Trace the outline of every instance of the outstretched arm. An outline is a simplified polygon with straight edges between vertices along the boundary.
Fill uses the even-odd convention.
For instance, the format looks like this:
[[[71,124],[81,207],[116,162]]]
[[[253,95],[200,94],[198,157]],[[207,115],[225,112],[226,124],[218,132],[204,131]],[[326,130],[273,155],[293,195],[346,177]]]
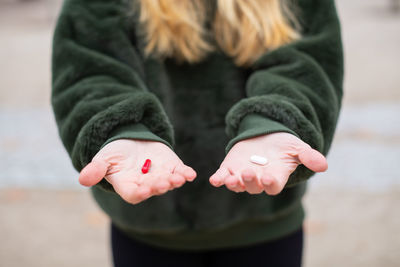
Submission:
[[[168,152],[170,157],[175,159],[175,163],[180,161],[172,150],[174,144],[173,129],[159,99],[148,89],[144,81],[145,76],[143,62],[135,43],[134,24],[127,11],[131,9],[129,0],[65,0],[54,34],[52,62],[52,93],[51,100],[60,136],[76,170],[81,171],[86,165],[90,166],[81,173],[80,183],[91,186],[98,183],[103,188],[109,190],[118,189],[122,192],[121,186],[111,183],[121,179],[104,179],[110,169],[111,161],[103,161],[111,158],[114,153],[123,153],[118,139],[130,139],[127,146],[132,149],[125,157],[132,157],[136,160],[131,167],[142,166],[139,154],[145,151],[154,151],[155,145]],[[137,176],[130,179],[132,188]],[[140,140],[154,141],[141,144]],[[157,170],[157,164],[161,163],[156,161],[153,169]],[[136,197],[122,196],[128,200]],[[193,178],[192,172],[188,180]],[[92,164],[88,165],[93,160]]]
[[[262,180],[270,180],[269,188],[274,188],[274,184],[280,186],[270,192],[278,193],[287,185],[292,185],[307,179],[316,171],[326,170],[325,158],[321,155],[326,155],[331,144],[341,104],[343,73],[343,59],[340,26],[333,0],[298,0],[300,20],[303,25],[302,39],[269,52],[256,61],[252,68],[252,72],[246,84],[247,97],[241,100],[232,107],[226,117],[227,133],[231,139],[226,148],[227,155],[220,169],[210,178],[210,182],[215,185],[234,183],[233,179],[241,186],[250,175],[254,180],[250,188],[256,183],[261,184],[261,177],[269,177]],[[263,149],[257,153],[265,153],[274,159],[283,155],[291,156],[291,163],[284,168],[280,168],[272,161],[264,167],[269,171],[260,171],[254,166],[249,168],[247,156],[240,159],[240,164],[235,157],[241,154],[252,153],[257,146]],[[226,174],[226,163],[236,161],[236,173]],[[275,151],[275,147],[282,147],[280,151]],[[297,152],[293,154],[292,145]],[[248,192],[255,192],[249,188]]]

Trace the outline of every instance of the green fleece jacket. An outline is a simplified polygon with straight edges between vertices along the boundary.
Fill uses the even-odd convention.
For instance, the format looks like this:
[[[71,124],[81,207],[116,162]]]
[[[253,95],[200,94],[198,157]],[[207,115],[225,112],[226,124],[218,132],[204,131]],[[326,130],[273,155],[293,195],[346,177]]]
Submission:
[[[241,246],[279,238],[300,228],[304,217],[301,198],[305,191],[305,182],[313,173],[301,164],[292,175],[283,192],[276,196],[235,193],[223,188],[214,188],[207,180],[217,169],[232,146],[238,141],[259,135],[276,132],[290,132],[324,154],[329,150],[338,118],[342,96],[343,60],[340,26],[333,0],[298,0],[296,13],[302,25],[302,39],[264,54],[249,68],[237,68],[231,59],[219,50],[211,53],[202,62],[195,64],[178,64],[172,59],[161,60],[144,56],[144,41],[138,21],[138,15],[132,7],[132,0],[65,0],[54,34],[52,64],[52,104],[61,139],[77,172],[86,166],[103,146],[116,139],[129,138],[158,141],[167,144],[188,165],[198,172],[196,180],[161,196],[155,196],[137,205],[128,204],[121,199],[105,179],[92,188],[93,197],[116,225],[129,235],[144,242],[158,246],[178,249],[199,250]]]

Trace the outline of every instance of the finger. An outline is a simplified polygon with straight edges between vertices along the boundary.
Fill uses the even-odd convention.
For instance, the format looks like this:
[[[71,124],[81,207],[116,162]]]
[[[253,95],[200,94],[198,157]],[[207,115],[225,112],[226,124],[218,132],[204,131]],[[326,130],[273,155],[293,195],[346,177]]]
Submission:
[[[271,185],[274,181],[275,180],[271,177],[267,175],[263,174],[260,179],[261,182],[264,187],[265,188]]]
[[[147,173],[143,175],[139,175],[139,179],[135,179],[135,183],[139,185],[139,189],[142,186],[147,186],[149,189],[150,187],[151,195],[159,195],[163,194],[169,190],[170,190],[172,186],[169,181],[169,173],[161,172],[156,172],[152,173]]]
[[[132,182],[120,182],[118,183],[114,183],[113,186],[116,192],[127,202],[132,204],[136,204],[141,202],[145,200],[150,197],[151,197],[151,188],[145,185],[137,185],[136,183]]]
[[[181,175],[188,181],[192,181],[196,178],[197,174],[192,168],[183,164],[179,164],[181,165],[176,166],[172,173],[176,174],[180,174]]]
[[[241,185],[239,178],[236,176],[232,176],[232,175],[225,179],[225,186],[230,190],[238,193],[239,192],[243,192],[245,191],[245,187]]]
[[[169,178],[168,179],[171,184],[174,188],[178,188],[182,186],[185,182],[186,181],[184,177],[182,175],[178,174],[170,174]]]
[[[229,171],[226,167],[220,167],[209,179],[210,182],[213,186],[218,187],[223,185],[226,178],[227,178],[231,175]]]
[[[246,189],[246,191],[250,193],[251,194],[257,194],[263,192],[264,188],[263,187],[260,183],[256,173],[253,169],[249,168],[247,168],[243,170],[241,174],[242,180]]]
[[[79,177],[79,183],[84,186],[92,186],[98,183],[106,176],[109,164],[106,162],[102,160],[96,159],[91,162],[81,170]]]
[[[282,185],[281,180],[282,179],[270,177],[266,179],[264,178],[262,181],[264,185],[264,191],[269,195],[276,195],[280,193],[283,189],[284,186]]]
[[[298,154],[299,161],[304,165],[311,170],[315,172],[323,172],[327,170],[328,166],[326,158],[318,151],[309,147],[308,147],[302,151]]]
[[[285,170],[281,168],[276,168],[272,169],[264,170],[261,176],[260,180],[264,187],[264,191],[269,195],[276,195],[280,193],[283,189],[286,184],[287,181],[290,174],[289,171]]]
[[[171,189],[171,185],[168,180],[163,179],[159,179],[159,180],[155,185],[153,189],[154,193],[158,195],[166,193],[167,191]]]

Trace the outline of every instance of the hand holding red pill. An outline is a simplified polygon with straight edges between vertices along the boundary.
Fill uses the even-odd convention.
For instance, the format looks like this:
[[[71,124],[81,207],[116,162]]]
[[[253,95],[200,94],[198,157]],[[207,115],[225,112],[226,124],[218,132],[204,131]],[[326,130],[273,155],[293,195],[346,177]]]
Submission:
[[[127,139],[119,139],[109,143],[100,150],[86,167],[81,170],[79,180],[82,185],[88,186],[92,186],[100,182],[103,178],[111,184],[116,192],[127,202],[131,204],[136,204],[156,195],[160,195],[181,186],[186,182],[194,181],[197,173],[191,168],[183,163],[181,159],[166,145],[160,142],[143,140]]]

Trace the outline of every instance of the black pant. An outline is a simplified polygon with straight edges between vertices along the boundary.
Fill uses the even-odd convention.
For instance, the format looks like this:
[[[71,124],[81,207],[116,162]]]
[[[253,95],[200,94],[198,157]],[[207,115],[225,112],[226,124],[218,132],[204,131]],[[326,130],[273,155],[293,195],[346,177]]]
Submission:
[[[230,249],[222,249],[209,251],[191,252],[163,249],[151,246],[131,239],[113,225],[111,227],[111,235],[113,259],[115,267],[155,267],[159,266],[166,267],[220,267],[224,266],[235,267],[243,266],[248,267],[261,267],[265,266],[280,267],[296,267],[301,266],[303,243],[303,230],[301,229],[290,235],[275,241],[240,248]]]

